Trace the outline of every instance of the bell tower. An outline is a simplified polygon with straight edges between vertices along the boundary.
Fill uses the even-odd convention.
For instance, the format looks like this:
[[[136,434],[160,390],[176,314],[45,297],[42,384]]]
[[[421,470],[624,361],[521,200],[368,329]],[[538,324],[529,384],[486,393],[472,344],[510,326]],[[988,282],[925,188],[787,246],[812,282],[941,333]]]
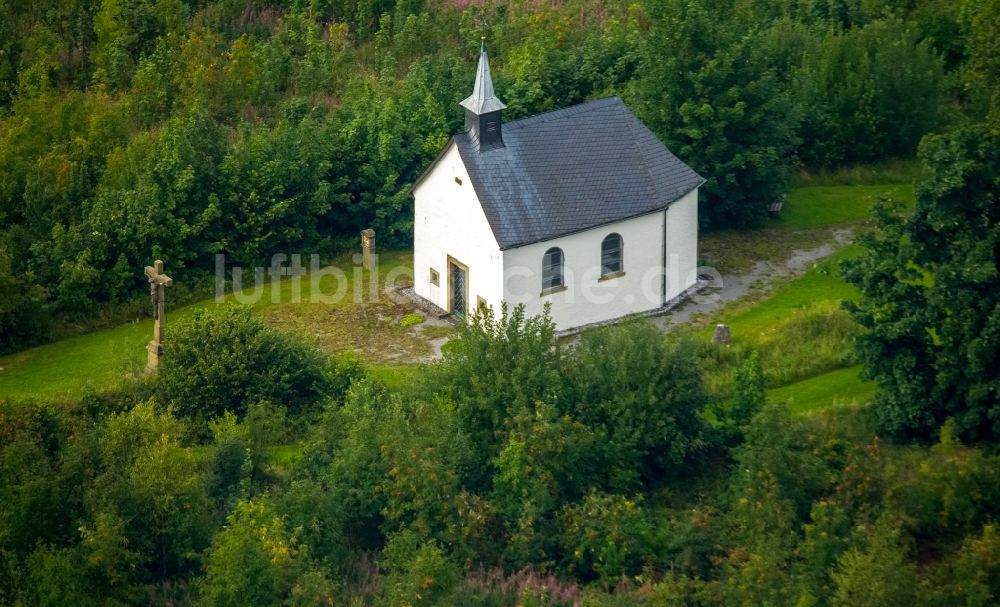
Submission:
[[[491,77],[488,58],[483,41],[472,95],[461,102],[465,112],[465,129],[471,139],[477,146],[480,152],[503,147],[501,114],[506,105],[496,97]]]

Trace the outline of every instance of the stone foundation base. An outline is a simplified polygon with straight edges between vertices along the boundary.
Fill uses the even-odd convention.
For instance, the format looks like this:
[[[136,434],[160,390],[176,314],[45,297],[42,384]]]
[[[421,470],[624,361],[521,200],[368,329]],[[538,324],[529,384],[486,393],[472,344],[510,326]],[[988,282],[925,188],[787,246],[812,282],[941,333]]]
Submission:
[[[150,341],[147,345],[147,349],[148,355],[147,364],[145,369],[146,373],[153,373],[157,370],[160,358],[162,355],[162,348],[161,344],[155,341]]]

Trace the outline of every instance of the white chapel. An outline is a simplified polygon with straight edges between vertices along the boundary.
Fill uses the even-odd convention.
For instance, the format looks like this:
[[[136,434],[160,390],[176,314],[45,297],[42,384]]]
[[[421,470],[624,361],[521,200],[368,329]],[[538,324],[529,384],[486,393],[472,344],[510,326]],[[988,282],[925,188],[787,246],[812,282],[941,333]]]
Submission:
[[[480,57],[472,95],[462,102],[465,112],[465,132],[455,135],[414,186],[414,293],[462,319],[477,306],[525,305],[527,315],[541,314],[547,302],[558,331],[564,331],[664,308],[690,292],[697,283],[698,189],[705,181],[672,153],[614,96],[506,123],[501,120],[505,104],[495,95],[485,48]]]

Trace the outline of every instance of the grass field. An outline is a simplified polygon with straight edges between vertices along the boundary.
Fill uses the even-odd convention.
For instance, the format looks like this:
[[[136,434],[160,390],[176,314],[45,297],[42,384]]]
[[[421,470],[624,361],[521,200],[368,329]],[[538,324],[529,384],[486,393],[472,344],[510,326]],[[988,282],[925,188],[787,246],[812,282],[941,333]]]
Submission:
[[[380,258],[378,283],[372,283],[370,273],[360,271],[346,256],[332,264],[346,269],[346,281],[327,275],[318,284],[321,293],[331,297],[342,289],[342,296],[334,303],[315,301],[313,284],[306,278],[297,285],[291,280],[282,280],[274,291],[268,283],[259,301],[250,304],[272,324],[301,334],[332,353],[350,350],[358,352],[366,362],[381,366],[388,377],[397,360],[407,361],[432,355],[431,341],[450,333],[450,327],[421,322],[412,324],[412,304],[395,301],[383,291],[394,274],[401,283],[409,279],[401,269],[411,267],[409,252],[390,252]],[[118,386],[127,376],[143,372],[146,362],[146,345],[152,336],[152,323],[149,318],[112,328],[76,336],[0,358],[0,397],[47,400],[78,397],[88,386],[103,390]],[[174,310],[169,308],[169,289],[167,335],[172,324],[183,322],[197,310],[216,307],[215,299],[210,299]],[[254,290],[247,288],[240,295],[240,300],[249,301]],[[233,304],[238,299],[230,293],[223,301]]]
[[[843,224],[867,220],[874,205],[881,197],[890,197],[909,205],[913,204],[913,187],[909,184],[880,184],[876,185],[842,186],[812,186],[799,188],[792,191],[779,216],[771,220],[773,226],[804,229]]]
[[[773,402],[785,402],[793,412],[802,413],[826,409],[837,406],[856,405],[869,403],[875,392],[875,385],[871,382],[863,382],[859,376],[861,369],[860,365],[840,369],[768,391],[768,399]]]
[[[735,338],[734,352],[751,347],[761,352],[772,398],[790,400],[796,410],[807,411],[843,402],[867,401],[872,386],[860,383],[851,361],[843,355],[850,336],[838,303],[857,294],[835,274],[835,264],[856,250],[848,246],[796,278],[763,295],[759,294],[726,307],[711,320],[730,324]],[[313,302],[315,285],[307,278],[297,281],[287,279],[264,288],[260,300],[250,304],[272,325],[302,334],[330,352],[356,350],[369,365],[373,374],[391,386],[405,388],[419,377],[420,367],[411,363],[431,355],[433,342],[449,334],[452,328],[429,322],[416,322],[411,304],[394,301],[385,292],[386,280],[394,273],[403,281],[411,258],[409,252],[391,252],[381,255],[377,286],[372,286],[371,274],[358,271],[349,256],[333,261],[346,271],[346,281],[327,276],[318,283],[320,294],[331,295],[340,289],[342,296],[336,303]],[[0,398],[73,399],[90,386],[96,389],[111,389],[132,374],[142,373],[146,357],[145,346],[151,336],[152,323],[146,318],[109,329],[81,335],[0,358]],[[890,195],[912,204],[914,190],[909,185],[881,184],[873,185],[820,185],[797,188],[790,195],[781,216],[760,230],[709,233],[702,238],[702,248],[721,257],[720,265],[725,271],[761,259],[784,259],[793,248],[830,242],[833,228],[861,226],[879,196]],[[182,322],[196,310],[215,306],[211,299],[168,311],[169,324]],[[731,366],[721,359],[719,369],[709,370],[710,384],[724,387],[731,378]],[[225,301],[246,300],[253,291],[246,289],[239,299],[229,294]],[[701,333],[707,339],[710,328]]]

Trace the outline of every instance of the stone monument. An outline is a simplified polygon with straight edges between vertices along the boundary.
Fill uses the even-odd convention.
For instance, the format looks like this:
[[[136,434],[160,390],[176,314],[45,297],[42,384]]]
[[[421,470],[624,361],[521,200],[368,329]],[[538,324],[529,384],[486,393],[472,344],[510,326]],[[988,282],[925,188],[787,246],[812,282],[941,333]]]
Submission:
[[[146,266],[144,270],[150,285],[150,293],[154,323],[154,339],[147,344],[148,357],[146,369],[146,373],[153,373],[157,369],[162,352],[162,347],[166,323],[165,312],[165,288],[172,285],[172,279],[163,272],[164,268],[163,260],[156,260],[153,266]]]
[[[362,264],[364,269],[371,270],[375,267],[374,259],[375,251],[375,231],[370,228],[361,231],[361,241],[363,253]]]

